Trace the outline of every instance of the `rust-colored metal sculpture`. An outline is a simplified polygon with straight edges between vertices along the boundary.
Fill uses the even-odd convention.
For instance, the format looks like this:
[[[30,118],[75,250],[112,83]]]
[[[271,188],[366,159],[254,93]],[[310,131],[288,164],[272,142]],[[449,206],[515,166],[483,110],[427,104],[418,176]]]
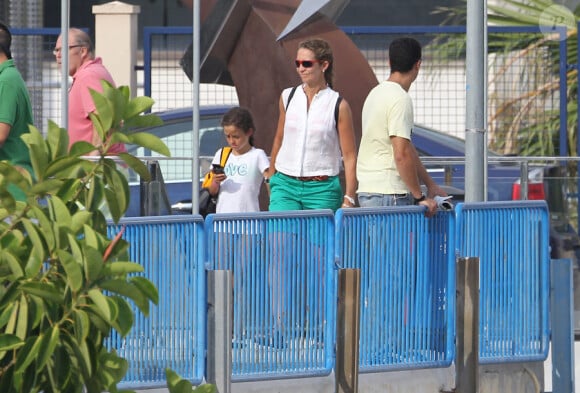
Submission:
[[[300,42],[306,38],[319,37],[328,41],[333,49],[335,65],[335,75],[334,88],[347,99],[352,107],[357,143],[360,139],[362,105],[367,94],[378,82],[376,76],[365,58],[349,37],[336,26],[333,21],[322,13],[315,14],[297,29],[288,33],[278,42],[277,39],[287,26],[300,4],[300,0],[204,0],[201,5],[202,28],[201,33],[201,63],[200,78],[202,82],[214,82],[235,85],[240,105],[249,108],[255,117],[256,129],[255,144],[269,154],[277,124],[279,95],[283,89],[300,83],[294,64],[297,49]],[[345,0],[334,0],[344,4]]]

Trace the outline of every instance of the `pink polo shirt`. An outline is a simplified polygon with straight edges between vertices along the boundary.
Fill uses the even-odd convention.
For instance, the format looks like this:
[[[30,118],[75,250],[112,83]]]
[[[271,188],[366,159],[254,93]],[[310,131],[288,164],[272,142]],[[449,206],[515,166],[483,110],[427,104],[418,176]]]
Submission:
[[[90,112],[95,112],[96,108],[89,90],[91,89],[102,92],[101,80],[105,80],[115,85],[112,77],[103,65],[101,58],[97,57],[81,66],[73,76],[73,82],[69,91],[69,149],[75,142],[84,141],[92,143],[94,130],[92,121],[89,117]],[[126,151],[124,144],[116,144],[111,147],[108,153],[117,153]]]

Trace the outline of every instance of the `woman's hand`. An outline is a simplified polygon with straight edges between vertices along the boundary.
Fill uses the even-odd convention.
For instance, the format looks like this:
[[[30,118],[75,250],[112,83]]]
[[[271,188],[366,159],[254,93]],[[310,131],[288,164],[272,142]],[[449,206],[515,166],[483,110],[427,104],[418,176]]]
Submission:
[[[355,197],[349,196],[347,193],[345,196],[344,194],[343,202],[341,206],[343,208],[352,208],[356,206],[356,202],[354,198]]]
[[[264,178],[270,179],[275,173],[276,171],[274,167],[272,166],[271,165],[264,173]]]

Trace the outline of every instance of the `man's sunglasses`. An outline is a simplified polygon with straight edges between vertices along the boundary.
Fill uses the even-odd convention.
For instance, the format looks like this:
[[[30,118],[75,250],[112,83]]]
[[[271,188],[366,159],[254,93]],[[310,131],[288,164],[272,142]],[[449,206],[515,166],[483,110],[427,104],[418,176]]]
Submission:
[[[301,65],[305,68],[309,68],[313,66],[314,63],[318,63],[320,61],[316,60],[295,60],[295,64],[297,68]]]

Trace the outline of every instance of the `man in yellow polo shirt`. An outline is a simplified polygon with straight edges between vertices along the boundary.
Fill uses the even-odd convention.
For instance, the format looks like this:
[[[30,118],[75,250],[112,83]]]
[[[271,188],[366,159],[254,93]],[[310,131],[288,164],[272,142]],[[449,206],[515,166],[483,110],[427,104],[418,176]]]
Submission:
[[[408,91],[418,75],[421,63],[421,47],[419,42],[412,38],[405,37],[394,40],[389,47],[389,63],[391,68],[390,77],[371,90],[364,103],[362,114],[362,136],[357,161],[358,199],[361,207],[408,205],[422,205],[427,208],[426,215],[431,216],[437,212],[437,204],[432,197],[448,195],[432,179],[421,162],[411,140],[411,135],[414,122],[412,100]],[[427,187],[427,196],[422,193],[421,182]]]

